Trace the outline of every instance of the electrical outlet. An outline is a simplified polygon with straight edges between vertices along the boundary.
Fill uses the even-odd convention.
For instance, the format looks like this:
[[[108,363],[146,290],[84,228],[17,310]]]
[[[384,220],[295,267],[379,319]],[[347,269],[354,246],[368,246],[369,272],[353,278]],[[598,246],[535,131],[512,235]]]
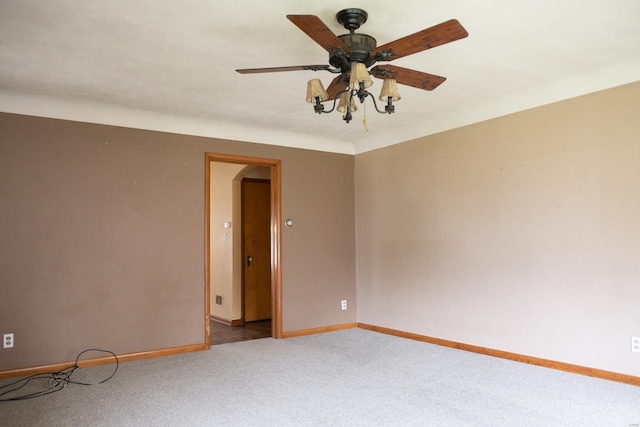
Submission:
[[[347,310],[347,300],[342,300],[341,303],[341,309],[343,310]]]
[[[631,336],[631,351],[633,352],[640,353],[640,337]]]
[[[216,295],[216,304],[218,305],[222,305],[222,296],[218,295]]]
[[[14,334],[12,333],[8,333],[3,335],[3,348],[13,348],[14,346]]]

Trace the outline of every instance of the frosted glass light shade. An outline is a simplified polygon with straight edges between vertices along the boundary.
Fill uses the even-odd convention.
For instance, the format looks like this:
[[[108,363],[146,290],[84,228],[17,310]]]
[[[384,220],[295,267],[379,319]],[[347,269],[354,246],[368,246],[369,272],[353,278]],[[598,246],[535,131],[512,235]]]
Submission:
[[[392,97],[392,101],[400,101],[401,97],[398,90],[396,80],[394,79],[385,79],[383,84],[379,98],[380,101],[387,102],[388,97]]]
[[[351,68],[350,76],[350,80],[349,87],[352,89],[359,89],[359,83],[364,81],[364,87],[366,88],[370,87],[374,83],[371,79],[364,63],[354,63]]]
[[[357,111],[357,106],[355,102],[354,98],[351,97],[351,93],[349,92],[344,92],[346,93],[341,94],[337,108],[337,111],[342,113],[346,110],[347,102],[348,104],[350,97],[351,99],[351,111],[353,112]]]
[[[314,103],[317,96],[320,101],[326,101],[329,97],[329,96],[319,79],[313,79],[308,81],[307,93],[306,98],[306,102],[310,103]]]

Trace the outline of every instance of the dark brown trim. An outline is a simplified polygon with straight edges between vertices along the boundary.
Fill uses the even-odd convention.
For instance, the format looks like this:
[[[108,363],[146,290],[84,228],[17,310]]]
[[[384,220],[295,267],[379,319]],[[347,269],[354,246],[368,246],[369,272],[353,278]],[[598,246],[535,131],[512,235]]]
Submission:
[[[271,195],[271,256],[272,310],[272,334],[274,338],[282,338],[282,293],[281,240],[282,208],[281,193],[281,160],[212,153],[205,153],[205,261],[205,348],[210,349],[210,327],[209,323],[210,313],[210,198],[210,165],[212,161],[257,166],[265,166],[270,167]]]
[[[129,353],[117,355],[119,362],[131,361],[135,360],[180,354],[204,350],[206,349],[204,343],[198,344],[154,350],[139,352]],[[59,363],[32,367],[13,369],[0,372],[0,379],[46,373],[56,372],[74,365],[75,361],[63,363]],[[114,363],[114,358],[111,356],[102,357],[82,360],[78,361],[78,366],[85,367]]]
[[[426,336],[362,323],[358,323],[358,327],[364,329],[400,337],[453,348],[476,353],[510,360],[562,371],[633,385],[640,386],[640,377],[597,369],[529,356],[462,343],[436,338]]]
[[[357,328],[359,324],[355,323],[348,323],[344,324],[334,325],[329,326],[314,328],[292,331],[282,333],[282,338],[290,338],[311,335],[342,330],[349,329]]]

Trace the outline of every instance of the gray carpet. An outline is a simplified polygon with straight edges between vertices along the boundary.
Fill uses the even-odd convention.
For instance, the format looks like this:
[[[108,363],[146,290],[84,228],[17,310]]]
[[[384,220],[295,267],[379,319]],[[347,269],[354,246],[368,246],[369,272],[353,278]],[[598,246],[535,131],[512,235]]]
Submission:
[[[586,377],[428,344],[358,329],[280,340],[270,338],[215,346],[209,351],[122,363],[115,376],[104,384],[88,387],[71,384],[61,391],[31,400],[0,403],[0,425],[8,426],[329,426],[640,426],[640,387]],[[78,370],[74,379],[90,381],[108,374],[109,365]]]

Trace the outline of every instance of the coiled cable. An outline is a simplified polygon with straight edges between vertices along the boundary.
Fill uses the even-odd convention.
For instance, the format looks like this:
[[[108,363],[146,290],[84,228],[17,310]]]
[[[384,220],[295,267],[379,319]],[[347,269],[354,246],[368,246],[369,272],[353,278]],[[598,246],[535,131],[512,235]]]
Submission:
[[[80,352],[76,357],[74,365],[56,372],[32,375],[18,380],[0,387],[0,402],[17,401],[31,399],[53,393],[62,390],[69,384],[73,384],[87,386],[102,384],[110,380],[118,370],[119,362],[118,358],[115,353],[108,350],[96,349],[91,348]],[[78,364],[81,356],[88,352],[100,352],[109,354],[114,358],[115,362],[114,369],[107,377],[91,382],[76,381],[72,380],[72,376],[77,370],[81,369]],[[43,383],[42,389],[16,396],[16,392],[24,388],[29,384],[39,380]]]

